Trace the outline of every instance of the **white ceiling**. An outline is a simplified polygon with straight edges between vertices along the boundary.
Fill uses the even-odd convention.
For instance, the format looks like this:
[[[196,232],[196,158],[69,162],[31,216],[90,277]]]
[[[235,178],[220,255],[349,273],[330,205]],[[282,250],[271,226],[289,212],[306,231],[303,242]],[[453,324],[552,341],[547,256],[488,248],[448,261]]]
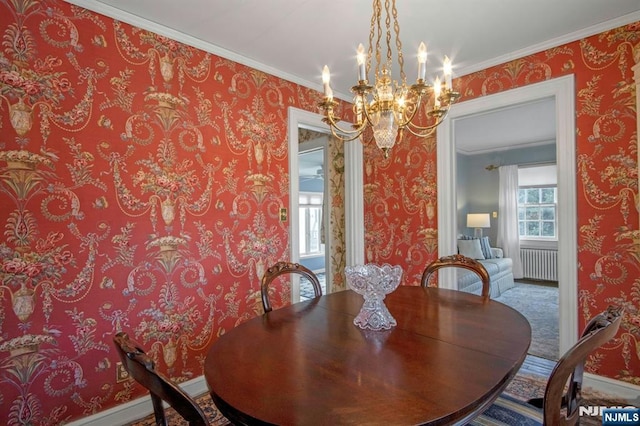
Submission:
[[[372,5],[371,0],[149,0],[66,0],[69,2],[177,40],[316,90],[321,90],[322,67],[326,64],[331,70],[331,84],[335,96],[347,100],[351,98],[349,90],[356,82],[355,50],[359,42],[367,46]],[[460,76],[622,25],[640,20],[640,0],[398,0],[397,7],[406,73],[409,85],[415,77],[417,67],[415,57],[420,40],[425,42],[429,52],[427,79],[431,80],[442,71],[442,59],[446,54],[452,59],[454,76]],[[486,129],[499,128],[499,125],[487,125]],[[471,145],[484,143],[475,141]]]
[[[472,116],[453,120],[453,126],[457,152],[469,155],[489,152],[503,149],[516,147],[520,148],[555,143],[556,133],[556,119],[555,98],[541,100]]]

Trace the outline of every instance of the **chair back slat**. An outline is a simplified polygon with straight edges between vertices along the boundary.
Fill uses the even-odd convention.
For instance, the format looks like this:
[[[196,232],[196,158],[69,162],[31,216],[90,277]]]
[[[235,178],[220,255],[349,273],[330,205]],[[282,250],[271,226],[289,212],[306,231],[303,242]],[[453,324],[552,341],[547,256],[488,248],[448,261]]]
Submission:
[[[611,305],[607,310],[593,317],[586,326],[579,341],[567,351],[558,361],[551,374],[545,390],[543,401],[544,425],[576,425],[579,420],[579,407],[582,397],[582,387],[585,359],[594,351],[612,339],[618,331],[622,318],[622,309]]]
[[[162,401],[166,402],[191,425],[196,426],[210,425],[202,410],[193,399],[161,373],[157,372],[153,361],[145,352],[139,344],[130,338],[126,332],[119,332],[114,337],[114,342],[125,369],[134,380],[149,390],[153,405],[156,424],[161,425],[167,425],[167,422]]]
[[[261,292],[263,307],[265,313],[272,311],[269,295],[269,285],[280,275],[293,273],[302,275],[310,281],[313,287],[314,293],[314,297],[322,296],[322,290],[320,282],[317,276],[310,270],[306,267],[298,263],[280,261],[268,268],[263,275],[261,282]]]
[[[481,297],[488,299],[490,296],[490,287],[491,281],[490,276],[484,265],[474,259],[458,254],[453,254],[455,255],[444,256],[429,264],[424,271],[421,280],[421,285],[426,288],[429,284],[429,281],[432,274],[439,269],[447,267],[462,268],[472,271],[480,277],[482,284]]]
[[[607,310],[593,317],[586,326],[578,342],[565,353],[556,364],[550,375],[545,388],[544,396],[530,399],[525,402],[513,398],[504,392],[498,400],[507,400],[507,403],[500,402],[495,403],[485,411],[473,425],[500,424],[507,418],[514,422],[518,419],[518,424],[557,426],[575,425],[579,423],[580,417],[579,408],[582,402],[582,386],[585,360],[593,352],[615,337],[619,329],[622,319],[623,309],[615,306],[609,306]]]

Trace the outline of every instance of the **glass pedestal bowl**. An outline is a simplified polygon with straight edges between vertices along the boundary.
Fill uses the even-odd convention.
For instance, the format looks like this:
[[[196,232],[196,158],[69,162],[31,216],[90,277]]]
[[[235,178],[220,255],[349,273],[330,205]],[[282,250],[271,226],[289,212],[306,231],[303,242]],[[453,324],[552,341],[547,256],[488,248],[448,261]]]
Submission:
[[[391,315],[383,301],[386,295],[394,291],[400,283],[403,271],[400,266],[393,266],[386,264],[381,266],[374,264],[350,266],[345,268],[345,273],[347,282],[350,288],[364,297],[364,302],[360,311],[353,321],[355,325],[362,329],[375,330],[388,330],[397,325],[395,318]]]

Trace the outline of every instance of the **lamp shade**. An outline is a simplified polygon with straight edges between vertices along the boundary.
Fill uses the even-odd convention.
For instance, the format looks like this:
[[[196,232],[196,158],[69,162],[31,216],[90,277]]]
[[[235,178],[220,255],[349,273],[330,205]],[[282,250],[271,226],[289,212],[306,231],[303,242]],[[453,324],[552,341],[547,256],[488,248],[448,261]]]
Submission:
[[[487,213],[476,213],[474,214],[467,214],[467,227],[472,228],[490,228],[490,215]]]

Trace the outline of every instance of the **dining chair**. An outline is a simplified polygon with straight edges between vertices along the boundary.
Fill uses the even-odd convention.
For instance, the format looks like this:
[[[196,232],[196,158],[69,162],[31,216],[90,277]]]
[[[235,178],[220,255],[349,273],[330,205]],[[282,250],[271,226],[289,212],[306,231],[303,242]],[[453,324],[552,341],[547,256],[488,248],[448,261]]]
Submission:
[[[281,275],[294,273],[302,275],[310,281],[313,287],[314,293],[314,297],[322,296],[322,290],[320,282],[317,276],[308,268],[298,263],[279,261],[267,269],[263,275],[261,281],[261,292],[263,307],[265,313],[272,311],[272,308],[269,297],[269,287],[275,278]]]
[[[482,286],[481,296],[488,299],[490,296],[490,285],[491,283],[490,276],[485,267],[479,262],[473,259],[460,254],[455,254],[441,257],[428,265],[423,272],[421,280],[421,284],[424,288],[428,286],[431,275],[436,271],[442,268],[448,267],[461,268],[473,271],[475,273],[481,278]]]
[[[605,311],[595,316],[588,322],[580,338],[560,359],[556,364],[550,375],[542,398],[533,398],[526,402],[518,401],[512,398],[500,397],[508,401],[504,404],[498,401],[488,408],[473,424],[485,424],[482,418],[497,419],[508,417],[526,416],[527,424],[541,424],[547,426],[561,426],[578,424],[580,418],[579,409],[582,399],[582,387],[585,359],[594,351],[609,341],[616,335],[621,323],[623,310],[615,306],[609,306]]]
[[[154,361],[149,357],[138,343],[131,339],[126,332],[118,332],[113,339],[116,347],[123,364],[128,373],[140,384],[149,390],[154,410],[156,425],[168,425],[163,405],[163,401],[167,402],[177,413],[187,421],[189,425],[195,426],[210,425],[202,410],[193,399],[180,388],[155,369]]]

